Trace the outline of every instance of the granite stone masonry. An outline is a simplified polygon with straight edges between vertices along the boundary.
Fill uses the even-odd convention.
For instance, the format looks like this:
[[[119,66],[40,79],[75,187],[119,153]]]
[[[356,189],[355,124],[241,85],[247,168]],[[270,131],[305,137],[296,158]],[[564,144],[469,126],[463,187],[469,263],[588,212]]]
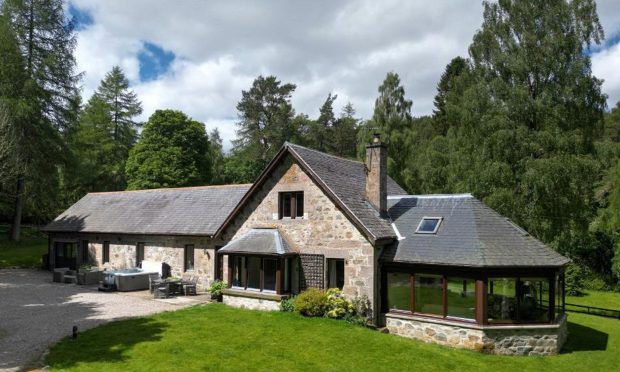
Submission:
[[[494,326],[487,326],[483,327],[473,324],[464,324],[442,320],[433,320],[415,316],[386,314],[385,319],[386,329],[393,334],[419,340],[430,343],[434,343],[453,347],[469,349],[485,353],[505,355],[553,355],[558,353],[566,340],[567,334],[566,316],[557,324]]]
[[[376,292],[374,277],[379,252],[346,217],[343,213],[323,192],[291,157],[288,157],[275,169],[270,177],[253,196],[245,208],[233,219],[232,223],[225,231],[224,240],[229,241],[240,237],[252,228],[277,228],[296,251],[305,254],[320,254],[327,258],[339,258],[345,260],[345,281],[343,291],[346,296],[353,297],[364,295],[372,299]],[[278,219],[278,194],[287,191],[304,191],[304,218],[288,219]],[[227,271],[227,263],[223,269]]]
[[[255,310],[272,311],[280,311],[280,301],[265,299],[244,297],[225,295],[223,297],[223,303],[230,306],[239,308],[243,308]]]
[[[56,240],[65,241],[74,241],[79,244],[84,241],[88,241],[88,258],[82,260],[81,253],[78,248],[78,261],[87,263],[102,269],[124,269],[136,267],[136,247],[138,242],[144,243],[144,260],[166,263],[171,266],[171,275],[184,278],[196,277],[199,291],[205,290],[215,278],[215,246],[224,244],[207,237],[197,237],[138,235],[88,234],[84,233],[78,234],[62,233],[64,234],[50,234],[50,241],[52,245]],[[194,270],[184,270],[184,249],[186,245],[194,245]],[[103,245],[105,241],[109,241],[109,262],[103,264]]]

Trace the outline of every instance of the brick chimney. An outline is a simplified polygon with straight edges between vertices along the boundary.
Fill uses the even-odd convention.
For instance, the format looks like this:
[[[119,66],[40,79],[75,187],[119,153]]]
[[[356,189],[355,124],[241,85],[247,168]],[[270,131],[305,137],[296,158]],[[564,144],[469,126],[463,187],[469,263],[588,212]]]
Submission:
[[[366,181],[365,196],[367,201],[384,217],[387,213],[387,146],[380,141],[380,134],[376,133],[373,136],[372,143],[366,145]]]

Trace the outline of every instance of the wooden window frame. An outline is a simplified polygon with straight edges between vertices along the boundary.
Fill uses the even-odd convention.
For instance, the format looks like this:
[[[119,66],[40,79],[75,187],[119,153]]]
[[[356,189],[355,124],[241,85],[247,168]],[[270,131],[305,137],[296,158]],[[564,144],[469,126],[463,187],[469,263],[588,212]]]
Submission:
[[[345,274],[346,260],[342,258],[326,258],[326,264],[327,268],[326,272],[327,276],[327,280],[325,281],[326,285],[325,286],[327,289],[332,288],[337,288],[341,290],[343,289],[346,282],[345,278]],[[330,262],[332,262],[333,261],[342,261],[343,265],[343,288],[340,288],[336,286],[334,287],[330,286],[331,268]],[[337,270],[337,265],[336,268]]]
[[[102,264],[109,263],[110,261],[110,242],[108,241],[104,241],[102,245]]]
[[[283,274],[283,260],[289,259],[286,257],[268,256],[254,255],[228,255],[228,288],[235,288],[241,290],[269,293],[274,293],[280,295],[283,293],[283,280],[290,280],[291,274],[289,268],[289,278],[282,278]],[[276,260],[276,271],[275,276],[276,286],[275,291],[271,290],[266,290],[264,287],[264,260],[267,259]],[[260,280],[259,289],[252,288],[248,289],[248,281],[249,277],[248,264],[248,258],[252,257],[260,259]],[[232,286],[234,266],[236,259],[244,256],[246,260],[242,260],[245,269],[244,276],[242,279],[243,286]],[[289,283],[289,293],[291,288]]]
[[[193,272],[195,268],[195,245],[193,244],[186,244],[184,248],[184,262],[183,266],[184,268],[184,272]],[[191,252],[191,264],[192,262],[191,268],[189,267],[188,262],[189,252]]]
[[[278,219],[289,219],[303,218],[305,209],[304,192],[302,191],[289,191],[285,192],[278,192]],[[284,199],[288,197],[290,198],[290,216],[284,216]],[[298,208],[298,199],[302,200],[301,201],[301,214]]]

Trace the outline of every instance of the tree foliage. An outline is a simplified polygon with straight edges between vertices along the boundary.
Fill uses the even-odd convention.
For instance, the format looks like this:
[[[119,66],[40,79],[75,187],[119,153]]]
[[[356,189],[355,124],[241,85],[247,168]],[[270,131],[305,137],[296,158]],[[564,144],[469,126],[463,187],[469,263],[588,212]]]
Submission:
[[[211,167],[209,156],[209,142],[204,125],[188,117],[180,111],[168,110],[157,110],[149,119],[145,125],[140,137],[138,144],[131,149],[126,167],[128,189],[146,189],[166,187],[197,186],[210,183]]]
[[[359,132],[358,137],[358,142],[360,158],[365,152],[365,145],[370,142],[373,133],[381,133],[382,141],[388,143],[388,173],[393,177],[395,181],[403,185],[407,183],[408,174],[409,150],[408,145],[412,122],[411,110],[412,102],[405,97],[405,90],[401,84],[399,74],[390,71],[378,89],[379,96],[376,100],[372,119],[367,122]]]
[[[135,93],[129,89],[128,81],[119,67],[114,67],[104,78],[93,95],[81,111],[77,126],[66,136],[72,156],[71,163],[65,168],[64,177],[64,195],[69,203],[76,201],[88,192],[125,190],[126,186],[125,166],[131,147],[135,144],[137,137],[137,131],[141,124],[133,119],[143,111],[141,105]]]
[[[21,100],[21,104],[12,107],[10,140],[14,145],[15,176],[5,182],[13,182],[15,186],[12,195],[14,202],[11,236],[12,240],[19,240],[22,215],[26,205],[26,212],[37,210],[36,213],[51,216],[56,210],[49,208],[53,203],[53,191],[58,189],[58,168],[65,160],[63,133],[74,123],[79,101],[78,83],[82,75],[75,73],[75,60],[73,54],[76,41],[72,23],[67,21],[63,8],[64,2],[60,0],[41,1],[29,0],[6,0],[1,4],[0,15],[8,25],[8,32],[12,33],[18,48],[25,77],[22,82],[21,74],[17,74],[14,82],[22,87],[12,94],[13,102]]]

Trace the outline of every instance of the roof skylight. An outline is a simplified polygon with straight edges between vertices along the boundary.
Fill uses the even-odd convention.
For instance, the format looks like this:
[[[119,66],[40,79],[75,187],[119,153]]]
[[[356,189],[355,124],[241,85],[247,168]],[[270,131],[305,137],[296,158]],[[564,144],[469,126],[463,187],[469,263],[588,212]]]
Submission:
[[[439,227],[443,218],[441,217],[423,217],[418,226],[415,233],[426,234],[436,234]]]

